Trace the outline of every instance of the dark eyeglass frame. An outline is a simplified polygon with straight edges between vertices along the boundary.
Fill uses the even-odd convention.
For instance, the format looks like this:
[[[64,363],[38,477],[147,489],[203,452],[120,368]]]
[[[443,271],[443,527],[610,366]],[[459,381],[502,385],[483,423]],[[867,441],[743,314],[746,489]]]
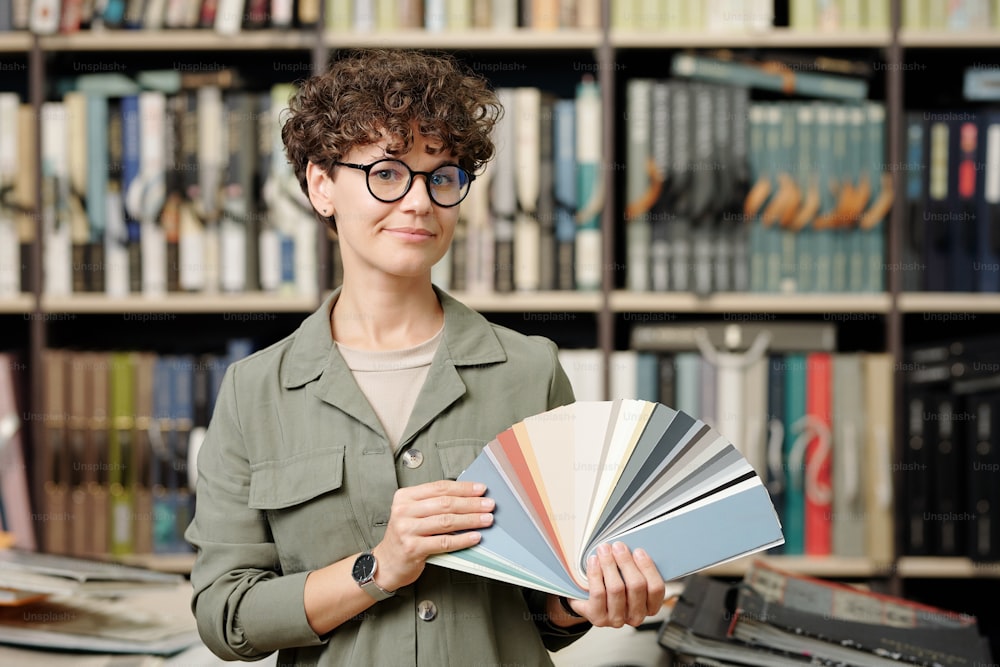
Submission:
[[[368,164],[364,164],[335,161],[331,164],[359,170],[364,172],[366,176],[366,186],[369,192],[375,199],[384,203],[393,203],[400,200],[408,194],[412,187],[416,176],[423,175],[426,189],[429,197],[435,205],[444,208],[449,208],[459,205],[467,196],[475,179],[476,175],[469,172],[456,163],[443,164],[431,171],[416,171],[400,160],[389,158],[383,158]],[[385,162],[397,163],[406,168],[410,175],[407,186],[398,197],[391,199],[385,199],[375,194],[372,190],[370,180],[370,173],[375,166]],[[439,203],[432,191],[430,177],[437,171],[447,167],[454,167],[465,173],[468,178],[469,187],[457,202],[450,204]]]

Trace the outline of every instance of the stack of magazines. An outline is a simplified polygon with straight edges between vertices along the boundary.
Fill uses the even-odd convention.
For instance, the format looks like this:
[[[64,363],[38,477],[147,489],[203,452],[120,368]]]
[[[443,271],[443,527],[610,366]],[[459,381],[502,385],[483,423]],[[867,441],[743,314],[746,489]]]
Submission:
[[[0,644],[36,649],[117,654],[172,655],[199,643],[195,621],[189,609],[190,587],[183,576],[116,564],[55,555],[0,549]]]
[[[675,663],[693,666],[717,667],[728,666],[797,667],[804,665],[838,665],[846,667],[897,667],[904,665],[967,667],[993,664],[987,639],[980,635],[976,618],[845,585],[785,572],[757,561],[749,569],[741,582],[731,584],[699,575],[690,577],[660,630],[659,643],[671,653]]]

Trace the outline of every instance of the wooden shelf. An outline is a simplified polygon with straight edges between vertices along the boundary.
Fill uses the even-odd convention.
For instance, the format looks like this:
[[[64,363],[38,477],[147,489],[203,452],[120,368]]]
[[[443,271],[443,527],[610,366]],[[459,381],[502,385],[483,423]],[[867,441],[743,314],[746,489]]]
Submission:
[[[931,313],[951,315],[953,320],[960,321],[963,315],[982,313],[1000,313],[1000,294],[988,293],[926,292],[928,293],[911,292],[900,294],[898,298],[898,305],[900,310],[905,313]]]
[[[898,561],[897,566],[899,575],[904,578],[1000,578],[1000,562],[974,562],[967,558],[931,557],[901,557]]]
[[[602,295],[598,292],[554,291],[543,292],[481,293],[452,293],[454,297],[472,309],[484,312],[520,312],[536,314],[578,312],[598,312],[602,305]]]
[[[34,297],[30,294],[20,294],[13,297],[6,297],[0,298],[0,314],[24,314],[31,313],[34,309]]]
[[[593,49],[601,44],[601,32],[597,30],[566,30],[540,31],[524,29],[514,30],[475,30],[431,32],[420,29],[407,30],[360,32],[325,32],[324,44],[331,48],[379,47],[390,45],[396,48],[424,48],[449,49],[533,51],[550,50]],[[517,65],[512,63],[512,70]]]
[[[65,297],[43,296],[42,301],[42,310],[47,313],[102,314],[127,313],[141,314],[184,313],[275,313],[279,312],[306,313],[315,309],[317,302],[315,298],[262,293],[243,293],[239,294],[168,294],[161,297],[130,296],[121,298],[113,298],[98,294],[77,294]]]
[[[0,53],[26,53],[31,49],[32,43],[32,35],[25,31],[0,33]]]
[[[901,29],[899,33],[899,41],[902,46],[912,48],[1000,48],[1000,28],[962,31]]]
[[[188,51],[195,54],[216,51],[293,50],[309,51],[317,41],[315,32],[266,30],[260,31],[246,31],[231,36],[218,34],[211,30],[118,30],[112,31],[83,31],[73,34],[45,36],[40,39],[42,48],[50,51]]]
[[[775,29],[764,31],[671,32],[648,30],[612,30],[609,36],[612,45],[619,48],[754,48],[758,47],[843,49],[850,48],[876,48],[889,46],[891,39],[890,31],[861,30],[849,32],[815,31],[797,31],[786,29]]]
[[[891,308],[891,299],[889,294],[789,294],[719,293],[703,297],[688,293],[668,293],[616,291],[610,295],[610,308],[616,312],[730,313],[759,313],[763,315],[782,314],[827,314],[831,320],[840,321],[849,316],[853,319],[870,319],[889,312]]]
[[[802,575],[827,578],[865,578],[888,577],[892,572],[891,564],[877,562],[867,558],[792,556],[773,555],[769,556],[752,555],[705,570],[705,574],[722,577],[742,577],[750,564],[756,560],[760,560],[775,567]]]

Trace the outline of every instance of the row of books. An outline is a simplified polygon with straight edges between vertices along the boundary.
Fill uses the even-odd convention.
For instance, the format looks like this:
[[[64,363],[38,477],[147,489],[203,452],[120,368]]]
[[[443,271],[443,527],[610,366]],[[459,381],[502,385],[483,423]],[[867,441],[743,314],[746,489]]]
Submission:
[[[747,88],[677,80],[638,79],[627,83],[626,285],[636,291],[878,292],[884,290],[884,222],[892,201],[891,182],[883,173],[885,161],[885,111],[880,103],[784,102],[750,103]]]
[[[775,292],[877,292],[885,290],[885,223],[893,201],[892,177],[885,169],[885,112],[882,104],[781,103],[755,103],[750,110],[750,160],[751,186],[743,207],[744,222],[749,225],[750,285],[752,291]]]
[[[789,27],[793,30],[832,32],[856,30],[879,30],[888,31],[890,24],[890,0],[789,0]]]
[[[673,665],[757,665],[763,667],[791,667],[808,664],[890,667],[897,665],[992,665],[990,645],[975,616],[925,605],[915,600],[872,592],[862,588],[787,572],[758,561],[748,569],[740,582],[725,582],[699,574],[686,579],[682,593],[669,601],[669,613],[659,629],[658,643],[668,651]]]
[[[904,494],[908,500],[899,518],[904,527],[903,553],[909,555],[966,556],[976,561],[1000,561],[1000,487],[997,483],[1000,464],[1000,337],[993,335],[951,339],[908,347],[902,369],[905,378],[904,401],[904,457],[901,462]]]
[[[706,31],[712,32],[723,31],[769,30],[774,22],[774,0],[705,0],[701,2],[690,2],[683,0],[613,0],[611,6],[611,28],[629,30]]]
[[[980,110],[969,108],[943,111],[909,112],[906,118],[906,162],[899,166],[905,183],[906,227],[903,236],[903,290],[1000,292],[1000,108]]]
[[[462,207],[459,223],[448,255],[435,266],[433,278],[443,288],[477,293],[550,290],[596,290],[602,281],[601,216],[603,206],[601,98],[597,82],[586,74],[576,87],[575,98],[560,98],[534,87],[500,88],[496,93],[507,111],[495,130],[496,156],[476,181]]]
[[[251,341],[232,338],[221,353],[159,355],[151,352],[107,352],[49,349],[43,352],[45,401],[37,417],[44,420],[44,438],[37,444],[35,459],[45,481],[40,498],[45,505],[33,514],[42,547],[49,553],[91,557],[189,551],[182,535],[190,520],[194,501],[195,457],[213,408],[227,365],[253,351]]]
[[[600,27],[600,0],[471,0],[362,0],[348,1],[328,0],[326,26],[330,30],[364,32],[406,29],[421,29],[432,32],[479,30],[512,30],[520,28],[545,31],[561,29],[596,29]]]
[[[45,102],[40,111],[42,155],[35,155],[33,110],[12,94],[0,93],[0,181],[12,188],[0,215],[0,294],[10,295],[22,289],[28,246],[35,234],[32,210],[36,160],[41,159],[45,279],[43,293],[64,296],[76,292],[103,292],[112,297],[135,293],[155,296],[171,291],[211,293],[257,291],[316,296],[316,248],[318,224],[285,157],[277,117],[287,105],[293,86],[281,84],[261,93],[223,89],[223,85],[186,85],[186,76],[173,71],[142,72],[135,80],[116,74],[82,75],[60,101]]]
[[[631,352],[617,352],[612,361],[612,376],[636,378],[639,394],[673,406],[712,425],[741,451],[766,484],[782,523],[786,543],[776,551],[792,555],[863,557],[887,564],[893,557],[892,430],[892,361],[887,353],[836,353],[836,330],[833,323],[747,321],[739,323],[637,324],[632,330]]]
[[[887,30],[890,25],[890,0],[791,0],[789,4],[789,27],[796,30],[845,31],[861,29]],[[927,29],[957,31],[980,30],[990,28],[1000,28],[1000,3],[995,0],[902,0],[902,27],[909,29]]]
[[[245,30],[303,28],[315,28],[322,20],[329,31],[368,32],[407,29],[436,32],[478,30],[511,30],[522,28],[545,31],[559,29],[597,29],[600,24],[600,0],[524,0],[520,2],[503,0],[108,0],[104,3],[89,3],[82,0],[4,0],[0,5],[0,31],[29,29],[38,34],[70,34],[85,30],[121,29],[142,30],[180,29],[204,29],[231,36]]]
[[[45,295],[66,295],[76,292],[102,292],[114,297],[134,293],[154,296],[177,291],[196,293],[260,291],[315,296],[319,226],[285,158],[277,119],[294,88],[281,83],[260,94],[216,85],[186,86],[186,74],[149,71],[133,79],[117,75],[82,75],[61,101],[44,103],[41,114]],[[499,89],[498,93],[509,112],[497,128],[497,157],[479,177],[465,203],[452,251],[434,275],[444,288],[478,291],[597,289],[601,280],[600,223],[603,195],[600,187],[601,107],[599,88],[591,76],[585,75],[574,98],[558,99],[533,87]],[[0,180],[13,186],[5,206],[0,206],[0,295],[14,295],[22,289],[36,219],[30,214],[34,188],[33,119],[29,105],[21,104],[14,94],[0,94],[0,138]],[[334,274],[339,259],[334,238]]]
[[[981,30],[991,28],[996,29],[1000,28],[1000,3],[996,0],[902,0],[902,27],[910,29],[927,29],[957,31]]]

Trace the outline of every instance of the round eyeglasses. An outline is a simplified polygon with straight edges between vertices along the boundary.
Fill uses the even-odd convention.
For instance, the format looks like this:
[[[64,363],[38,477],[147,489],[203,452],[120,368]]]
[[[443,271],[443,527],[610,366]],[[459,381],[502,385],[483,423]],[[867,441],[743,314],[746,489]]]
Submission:
[[[367,165],[337,161],[332,164],[360,170],[366,173],[368,190],[376,199],[385,203],[393,203],[403,198],[409,191],[416,175],[424,176],[428,195],[435,204],[442,207],[453,207],[459,204],[467,195],[475,176],[457,165],[449,164],[441,166],[430,172],[412,170],[408,165],[399,160],[383,159]]]

